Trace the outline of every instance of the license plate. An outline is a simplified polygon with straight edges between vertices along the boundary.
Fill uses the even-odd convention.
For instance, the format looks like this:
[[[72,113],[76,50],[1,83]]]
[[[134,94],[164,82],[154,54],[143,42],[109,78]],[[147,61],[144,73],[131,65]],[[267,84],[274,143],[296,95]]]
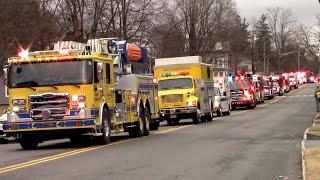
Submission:
[[[170,118],[176,118],[178,116],[176,115],[170,115]]]

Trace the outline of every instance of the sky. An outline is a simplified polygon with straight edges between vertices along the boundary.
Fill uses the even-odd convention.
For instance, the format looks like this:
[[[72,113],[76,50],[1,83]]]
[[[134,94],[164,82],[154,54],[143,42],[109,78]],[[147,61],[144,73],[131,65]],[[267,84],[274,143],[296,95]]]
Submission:
[[[315,17],[318,13],[320,16],[320,5],[319,0],[234,0],[237,4],[237,8],[241,16],[242,17],[246,17],[249,22],[252,22],[253,17],[259,18],[261,14],[267,10],[269,8],[276,7],[280,7],[290,9],[292,10],[294,14],[297,19],[299,24],[302,24],[310,26],[315,26],[317,22]]]

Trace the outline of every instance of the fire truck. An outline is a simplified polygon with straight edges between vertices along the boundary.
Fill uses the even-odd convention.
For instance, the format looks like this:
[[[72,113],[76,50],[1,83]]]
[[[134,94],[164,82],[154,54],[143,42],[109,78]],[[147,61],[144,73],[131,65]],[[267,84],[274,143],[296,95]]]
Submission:
[[[9,100],[9,108],[7,112],[7,120],[3,125],[3,129],[7,136],[16,137],[23,149],[34,149],[43,141],[62,138],[70,138],[71,142],[82,143],[89,140],[97,144],[109,144],[111,134],[126,132],[136,137],[149,135],[150,129],[157,129],[158,123],[158,116],[157,89],[152,76],[132,74],[131,62],[147,63],[146,49],[114,38],[89,39],[86,44],[69,41],[56,43],[53,50],[29,52],[25,50],[21,51],[17,57],[8,58],[8,65],[4,68],[7,73]]]
[[[202,63],[200,56],[189,56],[187,57],[180,57],[170,58],[156,59],[155,64],[155,76],[158,83],[158,95],[160,112],[162,120],[166,120],[169,125],[177,123],[182,119],[192,118],[194,124],[198,124],[200,120],[205,121],[212,121],[212,116],[214,112],[215,103],[214,85],[214,81],[212,80],[211,65]]]
[[[250,79],[242,75],[238,76],[239,75],[235,76],[234,80],[228,82],[228,86],[230,87],[231,93],[231,97],[232,103],[231,101],[232,109],[234,110],[238,107],[244,107],[248,109],[254,109],[256,106],[257,102],[256,89],[255,85]]]

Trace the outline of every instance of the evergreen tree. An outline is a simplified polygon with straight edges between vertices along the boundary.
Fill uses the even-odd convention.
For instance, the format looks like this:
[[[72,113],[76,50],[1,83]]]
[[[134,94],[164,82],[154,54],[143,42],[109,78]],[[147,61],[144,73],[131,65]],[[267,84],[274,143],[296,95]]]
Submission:
[[[256,25],[255,29],[256,33],[256,47],[258,60],[262,62],[263,64],[264,56],[265,53],[266,61],[266,66],[268,66],[268,56],[270,56],[272,46],[271,45],[271,39],[272,37],[270,28],[267,22],[267,16],[263,14],[262,14],[259,20]],[[263,70],[263,68],[260,69]]]

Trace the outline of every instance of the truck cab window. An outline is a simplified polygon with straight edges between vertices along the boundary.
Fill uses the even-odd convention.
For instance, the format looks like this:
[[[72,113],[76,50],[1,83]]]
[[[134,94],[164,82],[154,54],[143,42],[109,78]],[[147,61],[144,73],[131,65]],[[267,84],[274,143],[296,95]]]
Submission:
[[[106,82],[107,84],[111,84],[111,77],[110,68],[110,64],[108,63],[106,63],[105,67],[106,65]]]

